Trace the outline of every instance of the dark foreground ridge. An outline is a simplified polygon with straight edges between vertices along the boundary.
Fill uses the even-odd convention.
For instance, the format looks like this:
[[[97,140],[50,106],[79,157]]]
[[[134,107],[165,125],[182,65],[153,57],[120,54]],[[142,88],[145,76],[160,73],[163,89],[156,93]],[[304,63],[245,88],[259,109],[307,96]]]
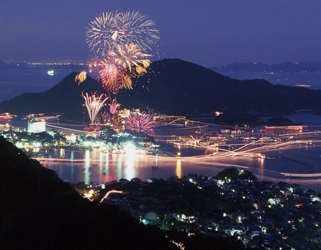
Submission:
[[[3,206],[1,220],[1,249],[8,249],[163,249],[178,249],[170,240],[170,234],[165,235],[157,226],[145,226],[125,212],[114,206],[103,203],[99,205],[98,201],[91,202],[83,197],[68,183],[63,182],[54,171],[45,168],[37,161],[32,159],[5,139],[0,136],[1,182],[2,189],[1,198]],[[244,249],[242,242],[218,237],[195,237],[191,239],[182,239],[186,249],[193,249],[197,246],[205,249]]]
[[[0,136],[1,182],[2,189],[1,196],[3,212],[1,219],[1,249],[132,249],[133,245],[137,249],[177,249],[167,240],[162,232],[156,227],[145,227],[132,218],[111,206],[98,206],[98,203],[92,203],[82,197],[68,184],[59,179],[54,171],[42,167],[39,162],[31,159],[21,151],[16,148]]]

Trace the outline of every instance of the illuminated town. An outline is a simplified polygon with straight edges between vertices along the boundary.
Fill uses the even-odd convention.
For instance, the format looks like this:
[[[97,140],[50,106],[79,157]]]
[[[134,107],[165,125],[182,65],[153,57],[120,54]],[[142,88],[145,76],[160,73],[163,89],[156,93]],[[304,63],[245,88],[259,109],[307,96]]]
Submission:
[[[138,178],[116,180],[104,183],[82,185],[78,183],[75,187],[87,198],[93,201],[99,199],[103,202],[118,206],[131,214],[145,224],[157,225],[165,230],[173,228],[187,232],[190,237],[196,234],[222,235],[235,236],[248,246],[260,239],[261,244],[268,246],[276,243],[282,246],[289,236],[304,229],[308,232],[315,232],[315,238],[318,231],[320,216],[315,207],[321,202],[320,196],[316,191],[304,190],[297,185],[282,182],[274,183],[265,181],[259,182],[254,178],[248,179],[247,170],[252,170],[245,166],[233,166],[239,177],[233,180],[229,177],[224,178],[191,174],[183,177],[165,180],[155,179],[142,180]],[[222,159],[242,157],[257,158],[264,160],[267,153],[286,157],[286,150],[301,147],[316,147],[320,145],[320,131],[310,132],[306,126],[287,126],[273,127],[267,126],[263,129],[255,129],[247,127],[227,128],[218,125],[189,120],[184,117],[180,117],[152,114],[148,130],[140,130],[132,124],[143,114],[138,111],[118,110],[122,114],[127,113],[121,124],[116,126],[115,133],[107,133],[113,129],[111,124],[103,128],[102,124],[94,131],[83,129],[71,129],[68,125],[58,123],[59,116],[29,115],[22,118],[28,120],[27,128],[10,126],[11,120],[18,117],[7,113],[0,116],[3,122],[1,133],[6,138],[46,165],[46,161],[72,161],[67,158],[44,158],[42,153],[54,148],[63,149],[100,151],[106,154],[123,154],[130,159],[133,153],[158,162],[169,160],[192,163],[196,165],[207,164],[213,166],[223,166]],[[200,207],[196,205],[188,210],[182,207],[169,213],[157,211],[170,201],[174,202],[174,197],[179,196],[177,186],[189,186],[193,197],[203,190],[214,188],[212,195],[224,201],[215,211],[205,211],[213,215],[200,216]],[[289,173],[278,172],[278,175],[317,178],[321,173],[314,173],[314,168],[307,163],[301,163],[307,165],[303,172]],[[149,188],[155,186],[160,187],[164,185],[174,189],[169,193],[149,194]],[[187,147],[201,150],[201,154],[193,156],[183,156],[180,150]],[[174,144],[175,152],[164,152],[160,144]],[[156,130],[152,138],[138,131],[150,132]],[[212,200],[207,196],[201,203]],[[231,208],[237,200],[237,209]],[[107,190],[117,190],[107,195]],[[227,164],[226,170],[230,169],[231,164]],[[276,215],[282,213],[282,220]],[[129,122],[129,116],[134,120]],[[246,178],[242,178],[243,171]],[[313,242],[320,242],[314,238]],[[135,204],[140,204],[138,209]]]

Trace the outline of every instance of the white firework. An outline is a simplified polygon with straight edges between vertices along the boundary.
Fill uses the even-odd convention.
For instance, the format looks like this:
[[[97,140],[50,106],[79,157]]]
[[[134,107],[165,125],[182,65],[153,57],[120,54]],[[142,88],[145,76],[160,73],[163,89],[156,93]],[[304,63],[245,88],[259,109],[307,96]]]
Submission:
[[[85,101],[85,105],[87,109],[90,121],[90,124],[93,125],[95,121],[97,115],[99,111],[104,105],[106,101],[109,98],[102,94],[99,96],[98,97],[94,94],[90,96],[89,96],[87,92],[86,94],[82,93],[82,95]]]
[[[109,12],[102,13],[102,15],[97,17],[89,23],[86,32],[86,42],[91,50],[99,53],[103,53],[106,55],[108,50],[113,49],[118,45],[125,46],[123,45],[133,43],[138,45],[141,51],[146,52],[151,50],[153,45],[154,45],[159,41],[158,30],[154,27],[155,23],[146,16],[136,11],[122,13],[116,11],[115,13]]]

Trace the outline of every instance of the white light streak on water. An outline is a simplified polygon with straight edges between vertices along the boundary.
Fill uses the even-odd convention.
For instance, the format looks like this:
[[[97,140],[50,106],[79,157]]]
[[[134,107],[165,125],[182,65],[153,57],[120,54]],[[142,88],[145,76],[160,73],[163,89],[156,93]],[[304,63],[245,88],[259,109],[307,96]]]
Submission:
[[[182,174],[182,164],[180,159],[177,159],[176,162],[176,166],[175,173],[178,178],[182,178],[183,177]]]

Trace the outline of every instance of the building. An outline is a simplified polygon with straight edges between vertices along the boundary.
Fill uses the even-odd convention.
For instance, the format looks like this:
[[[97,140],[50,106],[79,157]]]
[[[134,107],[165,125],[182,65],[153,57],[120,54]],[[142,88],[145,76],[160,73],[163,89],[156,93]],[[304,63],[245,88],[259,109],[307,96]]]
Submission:
[[[44,119],[34,118],[28,121],[28,123],[27,132],[32,133],[37,133],[46,131],[46,121]]]
[[[307,132],[308,130],[308,126],[304,125],[292,125],[288,126],[266,126],[265,129],[265,133],[273,133],[271,134],[278,133],[298,133]]]
[[[123,110],[119,110],[118,115],[122,117],[123,118],[128,118],[126,117],[130,116],[131,113],[130,110],[124,109]]]

